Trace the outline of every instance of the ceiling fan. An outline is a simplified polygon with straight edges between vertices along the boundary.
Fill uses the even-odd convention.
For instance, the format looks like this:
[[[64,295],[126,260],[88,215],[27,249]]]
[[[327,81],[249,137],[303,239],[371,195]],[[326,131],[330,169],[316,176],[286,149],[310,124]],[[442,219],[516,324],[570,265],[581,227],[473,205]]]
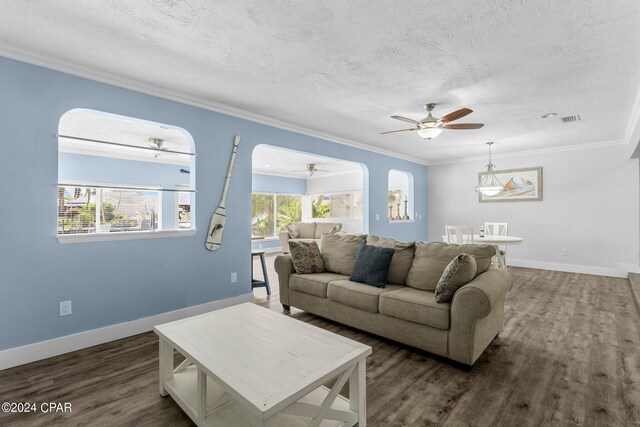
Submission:
[[[164,147],[164,139],[160,138],[148,138],[148,142],[149,146],[153,149],[166,151],[168,149]]]
[[[436,105],[435,103],[428,103],[423,106],[428,113],[427,117],[419,121],[398,115],[391,116],[391,118],[411,123],[417,126],[413,128],[383,132],[380,134],[385,134],[408,131],[417,131],[417,134],[425,139],[429,140],[439,135],[443,129],[456,130],[465,130],[482,128],[485,125],[481,123],[471,123],[449,124],[451,122],[459,119],[473,112],[471,109],[463,108],[448,114],[440,118],[432,117],[432,111]]]
[[[164,143],[165,141],[161,138],[154,138],[152,137],[147,139],[150,148],[155,150],[162,151],[167,151],[167,147],[164,147]],[[156,153],[155,152],[154,157],[156,159],[161,156],[161,153]]]
[[[316,168],[316,164],[314,163],[308,163],[310,164],[306,164],[306,169],[302,170],[294,170],[289,172],[306,172],[310,175],[308,176],[312,176],[317,172],[330,172],[330,170]]]

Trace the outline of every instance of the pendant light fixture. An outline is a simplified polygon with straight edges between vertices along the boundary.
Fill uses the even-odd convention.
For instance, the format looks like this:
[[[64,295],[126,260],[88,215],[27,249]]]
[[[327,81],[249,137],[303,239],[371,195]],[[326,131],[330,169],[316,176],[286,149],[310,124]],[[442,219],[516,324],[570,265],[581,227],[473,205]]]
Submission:
[[[504,186],[496,177],[494,172],[495,166],[492,162],[491,153],[491,147],[494,142],[488,142],[487,145],[489,145],[489,161],[487,165],[487,172],[483,173],[480,183],[476,187],[476,192],[479,192],[486,196],[492,196],[504,191]]]

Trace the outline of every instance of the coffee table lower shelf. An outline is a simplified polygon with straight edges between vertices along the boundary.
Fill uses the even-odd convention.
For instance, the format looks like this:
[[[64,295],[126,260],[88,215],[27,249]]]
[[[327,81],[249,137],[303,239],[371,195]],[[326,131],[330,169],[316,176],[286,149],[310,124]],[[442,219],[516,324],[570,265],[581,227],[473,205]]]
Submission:
[[[224,394],[224,389],[211,379],[207,377],[207,408],[211,408],[204,419],[200,420],[197,416],[198,389],[197,384],[197,367],[193,365],[183,370],[174,373],[172,378],[165,382],[165,389],[185,412],[198,426],[233,427],[252,427],[255,419],[251,413],[239,402],[233,399],[215,409],[214,406]],[[312,418],[282,413],[278,415],[278,427],[307,427]],[[322,386],[302,398],[298,402],[316,405],[320,405],[331,390]],[[357,417],[357,413],[351,411],[349,400],[339,394],[330,409],[352,412]],[[355,424],[332,420],[323,420],[320,427],[339,427],[350,426]]]

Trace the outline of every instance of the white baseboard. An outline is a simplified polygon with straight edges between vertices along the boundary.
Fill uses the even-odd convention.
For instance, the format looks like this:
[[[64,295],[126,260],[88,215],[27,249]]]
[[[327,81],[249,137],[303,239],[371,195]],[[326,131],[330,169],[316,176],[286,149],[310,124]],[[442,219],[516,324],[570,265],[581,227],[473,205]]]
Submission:
[[[640,266],[639,264],[619,263],[618,262],[618,267],[621,272],[625,273],[625,277],[629,273],[640,273]]]
[[[578,265],[538,261],[511,259],[507,258],[507,265],[510,266],[531,268],[567,272],[612,277],[626,278],[628,274],[618,268],[594,267],[595,266]]]
[[[0,351],[0,370],[6,369],[100,344],[153,330],[153,326],[192,316],[252,301],[254,295],[250,293],[231,298],[202,304],[118,324],[82,332],[32,344]]]

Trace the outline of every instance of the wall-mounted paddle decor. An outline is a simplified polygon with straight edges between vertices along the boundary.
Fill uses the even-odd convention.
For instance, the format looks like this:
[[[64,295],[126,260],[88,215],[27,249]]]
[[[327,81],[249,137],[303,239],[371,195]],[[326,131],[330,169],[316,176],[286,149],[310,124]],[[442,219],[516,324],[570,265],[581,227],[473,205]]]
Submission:
[[[214,212],[211,218],[206,240],[205,245],[208,250],[213,251],[217,250],[221,246],[226,218],[225,207],[226,199],[229,187],[232,172],[239,144],[241,139],[239,135],[236,135],[234,139],[234,144],[224,186],[222,197],[219,206]]]

